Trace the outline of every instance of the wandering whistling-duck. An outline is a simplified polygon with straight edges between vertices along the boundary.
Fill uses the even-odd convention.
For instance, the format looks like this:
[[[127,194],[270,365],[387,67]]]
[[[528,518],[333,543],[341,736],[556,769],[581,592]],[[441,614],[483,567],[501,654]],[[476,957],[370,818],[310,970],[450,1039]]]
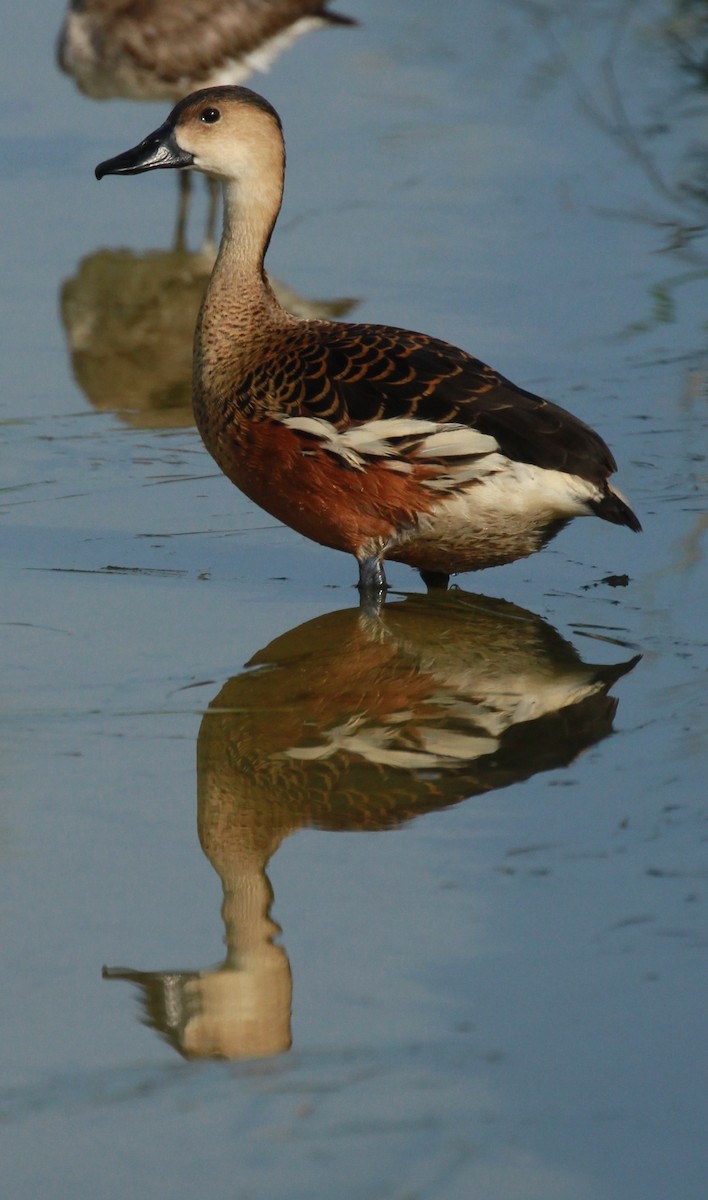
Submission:
[[[600,436],[567,411],[519,387],[462,350],[427,335],[391,327],[296,318],[278,304],[262,264],[281,204],[284,175],[284,143],[279,115],[264,98],[240,86],[199,90],[178,103],[164,124],[134,148],[97,166],[96,177],[170,167],[197,169],[223,182],[225,202],[224,231],[196,329],[193,394],[196,423],[206,446],[228,478],[270,514],[319,543],[354,554],[359,564],[359,588],[369,597],[384,593],[383,559],[392,559],[418,568],[428,586],[446,586],[449,575],[505,563],[539,550],[570,518],[590,513],[639,531],[638,517],[608,481],[617,464]]]

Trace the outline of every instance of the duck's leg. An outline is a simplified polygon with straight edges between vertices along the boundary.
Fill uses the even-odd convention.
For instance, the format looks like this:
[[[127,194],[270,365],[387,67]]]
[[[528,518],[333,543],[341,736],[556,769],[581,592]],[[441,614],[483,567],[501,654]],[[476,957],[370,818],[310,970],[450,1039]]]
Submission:
[[[447,590],[450,577],[448,573],[431,571],[420,570],[421,577],[428,590]]]
[[[359,576],[358,587],[362,605],[366,607],[378,607],[381,603],[388,587],[382,561],[378,556],[373,555],[366,558],[358,560],[359,568]]]

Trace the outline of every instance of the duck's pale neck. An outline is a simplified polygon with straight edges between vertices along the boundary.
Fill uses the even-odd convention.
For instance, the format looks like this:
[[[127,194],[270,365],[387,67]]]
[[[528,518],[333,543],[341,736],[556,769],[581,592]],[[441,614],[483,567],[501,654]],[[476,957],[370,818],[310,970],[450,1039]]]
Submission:
[[[241,320],[260,319],[259,314],[263,304],[272,304],[272,294],[266,282],[263,264],[266,251],[282,200],[282,180],[279,184],[256,182],[250,186],[239,182],[227,183],[224,187],[224,213],[222,238],[207,294],[209,304],[205,307],[217,309],[221,319],[238,313]]]
[[[263,260],[282,201],[282,162],[279,170],[255,177],[251,180],[227,183],[224,188],[224,220],[222,237],[215,265],[202,304],[195,335],[195,411],[199,425],[199,412],[209,395],[219,395],[227,385],[231,389],[241,373],[247,371],[273,326],[292,319],[280,306],[265,275]]]

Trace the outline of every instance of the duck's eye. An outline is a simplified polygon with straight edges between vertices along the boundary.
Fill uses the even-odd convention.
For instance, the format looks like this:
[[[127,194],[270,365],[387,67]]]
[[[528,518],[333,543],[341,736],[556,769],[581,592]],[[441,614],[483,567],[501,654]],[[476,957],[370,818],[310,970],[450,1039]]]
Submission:
[[[221,115],[219,110],[212,107],[210,107],[203,110],[200,115],[200,119],[205,123],[211,124],[217,122],[220,118]]]

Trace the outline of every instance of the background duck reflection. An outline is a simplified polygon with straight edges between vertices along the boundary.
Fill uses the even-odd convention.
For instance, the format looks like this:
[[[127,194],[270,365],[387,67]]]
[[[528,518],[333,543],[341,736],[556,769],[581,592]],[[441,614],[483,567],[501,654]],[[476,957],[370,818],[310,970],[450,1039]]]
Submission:
[[[223,964],[208,970],[149,972],[105,967],[105,978],[128,980],[139,987],[145,1020],[186,1057],[264,1057],[289,1050],[292,979],[287,953],[273,942],[280,930],[270,915],[272,892],[265,867],[284,839],[304,827],[349,832],[390,830],[417,816],[565,764],[609,734],[618,701],[607,693],[613,684],[636,665],[638,657],[608,667],[583,662],[574,648],[540,617],[502,600],[455,591],[387,604],[375,618],[353,609],[319,616],[271,642],[220,689],[202,718],[197,744],[198,831],[202,849],[222,881],[226,953]]]
[[[137,252],[126,249],[100,249],[83,258],[72,277],[63,282],[60,293],[60,311],[74,377],[90,404],[98,411],[113,412],[128,425],[139,428],[175,428],[192,426],[192,345],[198,310],[216,257],[213,249],[205,248],[198,252],[152,250]],[[352,298],[308,299],[276,280],[270,280],[281,303],[296,315],[306,317],[334,317],[346,315],[357,303]]]

